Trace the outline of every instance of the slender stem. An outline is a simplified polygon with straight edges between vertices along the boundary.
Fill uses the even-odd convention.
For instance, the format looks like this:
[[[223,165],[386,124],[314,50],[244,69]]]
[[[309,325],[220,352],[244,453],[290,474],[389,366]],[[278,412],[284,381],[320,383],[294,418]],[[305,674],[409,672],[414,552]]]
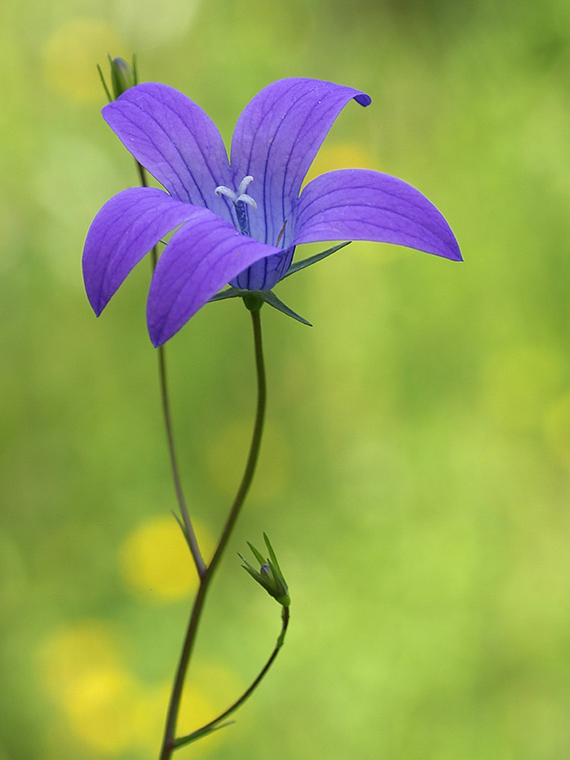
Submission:
[[[244,473],[237,493],[231,508],[214,555],[204,574],[201,576],[198,590],[193,606],[172,690],[167,716],[160,760],[170,760],[172,753],[176,748],[176,741],[175,737],[177,720],[184,683],[208,589],[214,574],[225,550],[253,479],[260,449],[266,405],[266,381],[263,357],[261,325],[259,310],[250,311],[252,319],[257,377],[257,410],[249,453]]]
[[[173,480],[180,511],[182,518],[185,536],[197,570],[199,577],[203,577],[206,571],[206,565],[202,557],[186,504],[183,492],[177,459],[174,437],[168,390],[165,349],[162,344],[158,349],[159,379],[163,415],[166,433]],[[142,187],[148,187],[145,169],[139,162],[135,160]],[[156,268],[158,257],[157,247],[153,246],[151,253],[152,269]]]
[[[168,392],[165,350],[162,344],[158,349],[160,387],[163,413],[171,465],[173,479],[180,510],[182,517],[185,536],[196,566],[197,571],[200,578],[204,577],[206,570],[206,565],[202,557],[184,498],[179,472],[176,453]]]
[[[283,645],[290,617],[289,607],[282,607],[282,626],[281,631],[271,655],[258,675],[252,683],[240,697],[228,708],[217,717],[197,730],[188,735],[175,740],[175,748],[183,746],[207,734],[219,727],[218,724],[223,720],[235,712],[251,695],[263,679],[271,667]]]

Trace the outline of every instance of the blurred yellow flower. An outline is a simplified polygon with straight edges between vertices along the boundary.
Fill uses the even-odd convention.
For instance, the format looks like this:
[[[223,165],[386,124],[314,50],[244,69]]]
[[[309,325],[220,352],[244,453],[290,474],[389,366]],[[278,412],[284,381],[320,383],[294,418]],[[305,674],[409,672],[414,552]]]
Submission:
[[[107,627],[96,621],[85,621],[57,632],[44,645],[40,653],[40,666],[46,687],[65,714],[77,739],[92,749],[107,755],[119,754],[136,742],[141,687],[123,666],[117,639]]]
[[[51,726],[48,744],[61,747],[63,739],[70,749],[74,746],[106,756],[117,756],[141,748],[151,758],[159,747],[171,686],[170,682],[160,686],[149,686],[142,683],[124,665],[122,655],[124,645],[112,628],[97,620],[86,620],[56,631],[42,646],[39,653],[40,674],[45,687],[62,712],[62,719]],[[219,665],[197,666],[195,674],[200,686],[187,686],[181,705],[179,734],[189,733],[215,717],[227,704],[213,705],[212,700],[228,702],[238,697],[242,687],[236,674]],[[219,743],[223,732],[217,732],[210,738],[203,739],[193,746],[193,757],[204,757]]]
[[[145,520],[127,537],[120,550],[120,567],[123,580],[128,589],[145,595],[155,601],[175,600],[187,596],[196,590],[198,578],[189,550],[178,524],[172,515],[165,515]],[[213,552],[213,540],[205,527],[199,523],[194,525],[204,557],[207,561]]]
[[[371,169],[375,168],[375,163],[373,157],[358,143],[343,142],[323,145],[312,164],[304,181],[304,185],[316,177],[327,172],[339,169],[360,168],[364,166]]]
[[[107,52],[115,56],[129,57],[128,52],[114,27],[103,20],[90,18],[76,18],[58,28],[48,40],[44,50],[44,60],[45,76],[49,87],[60,95],[72,101],[80,102],[104,101],[104,92],[97,71],[97,63],[103,67],[107,60]]]

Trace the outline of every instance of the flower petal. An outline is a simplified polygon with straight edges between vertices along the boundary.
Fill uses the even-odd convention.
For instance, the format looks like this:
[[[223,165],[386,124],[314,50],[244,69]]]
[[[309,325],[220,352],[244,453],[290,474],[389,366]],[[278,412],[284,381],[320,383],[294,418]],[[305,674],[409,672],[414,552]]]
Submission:
[[[275,245],[284,223],[288,220],[281,243],[283,248],[290,247],[292,240],[291,214],[305,176],[318,150],[334,121],[344,106],[353,98],[362,105],[369,105],[371,99],[359,90],[313,79],[290,78],[278,81],[265,88],[249,103],[238,120],[232,140],[231,163],[235,182],[248,175],[255,179],[247,191],[257,201],[258,209],[248,214],[251,234],[256,239]]]
[[[289,268],[295,252],[295,247],[293,247],[267,258],[260,260],[246,270],[242,272],[229,283],[238,289],[253,290],[271,290],[285,275]]]
[[[102,111],[103,117],[126,147],[134,156],[168,191],[174,198],[208,208],[228,220],[232,220],[233,204],[214,193],[217,186],[231,184],[232,179],[225,147],[219,131],[208,115],[195,103],[183,94],[168,86],[156,83],[145,83],[129,89],[117,100],[104,107]]]
[[[192,219],[172,236],[158,263],[151,284],[147,307],[147,319],[150,337],[155,346],[161,345],[171,337],[213,296],[228,282],[257,261],[281,252],[280,249],[256,241],[239,233],[232,225],[205,209],[195,207]]]
[[[123,191],[109,200],[97,214],[88,232],[83,252],[83,275],[88,298],[95,312],[98,316],[132,269],[164,235],[192,216],[194,206],[173,199],[162,190],[151,188],[132,188]]]
[[[303,190],[296,209],[294,244],[332,240],[366,240],[398,244],[454,260],[462,260],[458,244],[445,218],[428,199],[412,186],[392,176],[365,169],[347,169],[326,173],[311,181]]]

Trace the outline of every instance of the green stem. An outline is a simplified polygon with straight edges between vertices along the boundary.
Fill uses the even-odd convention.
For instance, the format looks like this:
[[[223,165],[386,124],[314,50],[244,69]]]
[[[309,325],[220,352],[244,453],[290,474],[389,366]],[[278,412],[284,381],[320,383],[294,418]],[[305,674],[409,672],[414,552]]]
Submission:
[[[183,492],[177,459],[168,390],[165,349],[163,344],[158,349],[159,379],[162,408],[173,480],[182,520],[185,536],[197,570],[199,577],[203,577],[206,571],[206,565],[202,557],[186,504]],[[148,187],[145,169],[139,162],[135,160],[142,187]],[[156,268],[158,257],[157,247],[153,246],[151,253],[152,269]]]
[[[257,378],[257,409],[250,449],[244,473],[237,493],[229,513],[218,544],[212,559],[205,572],[200,578],[199,588],[194,602],[172,690],[167,716],[160,760],[169,760],[176,747],[176,727],[183,687],[206,597],[211,581],[224,552],[252,482],[258,458],[262,435],[266,403],[266,381],[263,356],[260,314],[258,309],[250,312],[252,318]]]
[[[289,607],[282,607],[282,626],[281,631],[274,648],[268,660],[256,678],[243,694],[227,709],[217,717],[199,729],[186,736],[175,739],[175,749],[185,745],[202,737],[221,727],[218,724],[237,710],[251,695],[263,679],[271,667],[283,645],[290,617]]]

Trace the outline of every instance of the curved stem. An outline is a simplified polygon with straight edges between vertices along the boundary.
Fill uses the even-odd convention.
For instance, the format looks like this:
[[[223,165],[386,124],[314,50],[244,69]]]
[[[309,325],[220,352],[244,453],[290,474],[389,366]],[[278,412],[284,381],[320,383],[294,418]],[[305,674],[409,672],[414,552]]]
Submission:
[[[227,709],[217,717],[199,729],[186,736],[175,739],[175,745],[176,749],[198,739],[222,726],[217,725],[223,720],[235,712],[251,695],[263,679],[271,667],[283,645],[290,617],[289,607],[282,607],[282,626],[281,631],[274,648],[268,660],[256,678],[243,694]]]
[[[237,493],[231,508],[213,557],[205,572],[200,578],[199,588],[194,602],[173,686],[168,710],[160,760],[170,760],[172,753],[176,748],[175,731],[184,683],[208,589],[216,569],[222,557],[252,482],[258,458],[262,435],[266,403],[266,381],[263,357],[261,326],[259,310],[250,311],[252,317],[257,377],[257,406],[255,422],[246,467]]]
[[[180,511],[182,518],[183,531],[195,564],[199,577],[203,577],[206,571],[206,565],[202,557],[186,504],[183,492],[177,459],[174,437],[168,390],[165,348],[162,344],[158,349],[159,379],[162,408],[173,480]],[[141,184],[144,188],[148,186],[145,169],[139,162],[135,161],[139,175]],[[158,257],[157,247],[153,246],[151,253],[152,269],[156,268]]]

